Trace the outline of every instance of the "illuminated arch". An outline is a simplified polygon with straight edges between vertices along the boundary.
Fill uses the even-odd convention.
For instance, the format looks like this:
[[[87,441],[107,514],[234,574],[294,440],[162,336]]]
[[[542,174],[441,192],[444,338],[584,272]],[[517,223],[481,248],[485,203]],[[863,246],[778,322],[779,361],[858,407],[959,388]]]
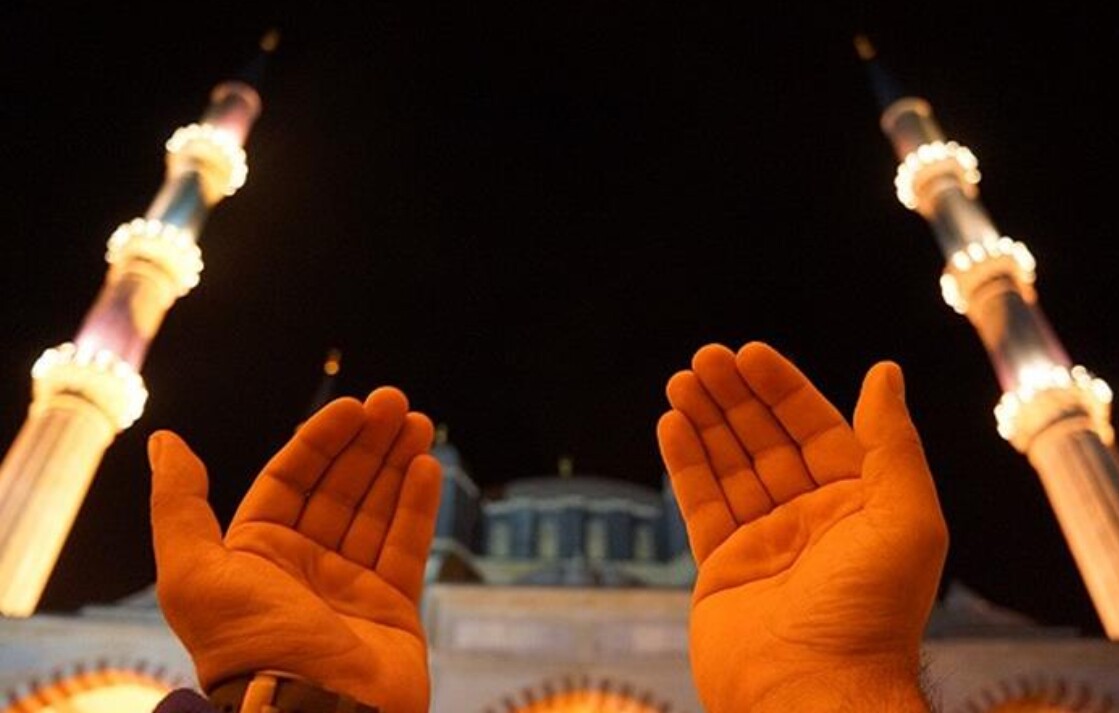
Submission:
[[[1040,674],[1032,676],[1021,676],[1014,679],[1001,681],[971,697],[958,709],[958,713],[1119,713],[1119,706],[1109,694],[1096,691],[1090,684]]]
[[[33,681],[21,690],[8,692],[7,701],[0,700],[0,713],[150,713],[161,699],[181,682],[168,678],[161,669],[150,669],[144,662],[133,665],[115,665],[100,663],[90,666],[80,665],[54,672],[46,681]]]
[[[682,713],[666,702],[660,701],[650,692],[636,691],[633,686],[606,678],[596,680],[587,676],[545,681],[535,686],[528,687],[516,694],[503,697],[500,702],[485,709],[483,713]]]

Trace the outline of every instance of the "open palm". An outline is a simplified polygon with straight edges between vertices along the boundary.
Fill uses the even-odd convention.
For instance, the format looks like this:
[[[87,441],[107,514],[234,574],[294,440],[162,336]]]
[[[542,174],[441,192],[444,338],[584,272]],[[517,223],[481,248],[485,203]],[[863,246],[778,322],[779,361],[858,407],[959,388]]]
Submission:
[[[921,636],[933,601],[946,549],[947,535],[921,445],[904,406],[900,369],[892,363],[878,364],[868,373],[856,412],[854,429],[790,362],[766,345],[752,342],[736,353],[714,344],[697,352],[691,370],[679,372],[668,382],[671,409],[657,427],[661,449],[686,521],[693,552],[699,565],[691,625],[693,671],[700,694],[710,711],[739,710],[776,690],[858,665],[916,674]]]
[[[425,641],[417,609],[438,503],[440,476],[438,462],[426,454],[433,433],[429,419],[410,411],[404,395],[393,388],[375,390],[365,402],[339,398],[312,416],[262,470],[241,504],[224,538],[206,498],[207,480],[204,466],[179,437],[165,431],[154,434],[149,445],[153,472],[152,513],[160,602],[169,623],[192,655],[203,688],[230,676],[262,670],[282,670],[387,710],[420,713],[427,710],[429,690]]]

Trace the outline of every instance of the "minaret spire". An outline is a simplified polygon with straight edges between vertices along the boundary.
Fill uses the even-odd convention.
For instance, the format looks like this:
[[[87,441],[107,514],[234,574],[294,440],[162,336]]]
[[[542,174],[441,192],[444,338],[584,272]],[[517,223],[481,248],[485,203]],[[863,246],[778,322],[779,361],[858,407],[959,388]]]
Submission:
[[[273,27],[267,30],[261,38],[258,44],[258,51],[233,77],[259,90],[263,83],[265,71],[271,57],[280,45],[281,34],[278,28]]]
[[[258,90],[241,78],[217,85],[199,122],[178,129],[167,142],[165,180],[145,214],[121,225],[109,238],[106,258],[109,268],[101,291],[72,341],[47,350],[33,366],[33,398],[29,414],[0,467],[0,615],[27,616],[34,611],[102,457],[117,433],[129,427],[141,414],[148,394],[140,372],[152,341],[172,304],[198,284],[203,266],[198,238],[211,208],[244,184],[248,170],[243,145],[262,108]]]
[[[275,52],[280,42],[281,36],[280,29],[273,27],[268,29],[259,41],[259,47],[262,52],[270,54]]]
[[[877,101],[880,110],[884,111],[891,104],[906,95],[900,83],[882,64],[878,58],[877,50],[870,40],[866,35],[860,34],[853,39],[856,52],[863,63],[871,89]]]
[[[341,369],[342,352],[336,348],[330,348],[326,354],[322,367],[322,373],[318,387],[307,410],[308,418],[335,397],[337,377]]]
[[[1112,448],[1114,434],[1110,421],[1111,389],[1081,366],[1073,364],[1040,307],[1035,287],[1035,260],[1024,244],[1000,233],[978,199],[978,161],[969,149],[945,138],[926,100],[901,94],[882,107],[881,127],[892,143],[899,161],[895,183],[899,201],[928,220],[947,263],[940,281],[944,300],[959,313],[967,316],[983,342],[1004,392],[995,412],[999,433],[1026,456],[1038,473],[1109,639],[1119,640],[1119,463]],[[871,65],[877,65],[873,47],[855,42],[861,57]]]

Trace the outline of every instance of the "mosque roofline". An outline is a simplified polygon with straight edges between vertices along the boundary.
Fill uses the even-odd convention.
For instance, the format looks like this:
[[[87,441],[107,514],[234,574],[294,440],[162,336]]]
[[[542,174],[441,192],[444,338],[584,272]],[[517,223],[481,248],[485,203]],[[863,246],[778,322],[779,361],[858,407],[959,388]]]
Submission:
[[[578,496],[594,499],[624,500],[658,507],[664,504],[660,491],[650,486],[623,480],[588,474],[563,477],[552,475],[531,476],[510,481],[503,486],[501,499],[525,498],[540,499],[549,499]]]

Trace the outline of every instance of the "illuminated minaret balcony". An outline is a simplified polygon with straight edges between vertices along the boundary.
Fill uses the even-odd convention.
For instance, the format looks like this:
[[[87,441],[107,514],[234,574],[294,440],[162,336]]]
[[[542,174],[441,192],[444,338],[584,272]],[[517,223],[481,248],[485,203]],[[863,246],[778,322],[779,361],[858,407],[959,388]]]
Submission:
[[[198,122],[177,129],[166,143],[166,178],[145,214],[120,225],[109,238],[106,257],[109,266],[103,286],[73,340],[46,350],[32,367],[33,393],[28,416],[0,466],[0,615],[27,616],[36,608],[102,456],[117,434],[132,425],[142,414],[148,394],[140,372],[151,343],[171,305],[198,284],[204,263],[197,239],[212,208],[245,184],[247,168],[244,144],[262,106],[256,88],[266,55],[274,50],[278,36],[271,32],[261,42],[261,53],[237,79],[219,84],[211,93],[208,106]]]
[[[995,409],[998,432],[1029,459],[1036,469],[1109,638],[1119,641],[1119,463],[1112,448],[1114,432],[1110,422],[1111,391],[1105,382],[1071,361],[1039,305],[1035,284],[1036,260],[1024,244],[1000,233],[978,199],[980,175],[976,156],[966,147],[945,137],[927,101],[905,94],[879,64],[870,42],[858,37],[855,47],[866,64],[881,110],[881,128],[892,143],[899,163],[894,184],[900,203],[927,219],[946,261],[940,284],[943,298],[957,312],[967,316],[983,342],[1004,394]]]

